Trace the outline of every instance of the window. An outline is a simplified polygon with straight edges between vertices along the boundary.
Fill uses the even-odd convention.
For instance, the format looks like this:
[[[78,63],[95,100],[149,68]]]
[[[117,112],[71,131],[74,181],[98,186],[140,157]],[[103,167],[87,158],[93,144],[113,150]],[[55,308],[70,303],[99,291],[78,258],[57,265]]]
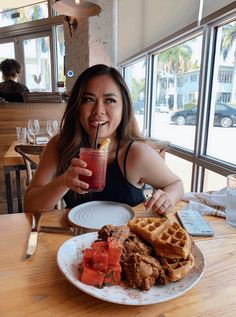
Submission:
[[[184,191],[187,192],[191,191],[191,179],[192,163],[189,162],[174,155],[167,153],[166,152],[165,159],[165,160],[169,168],[175,172],[182,180],[184,185]]]
[[[145,128],[150,138],[170,141],[171,145],[167,151],[166,158],[167,164],[183,179],[186,191],[217,190],[226,186],[226,175],[236,172],[236,157],[234,153],[236,133],[236,9],[230,9],[228,16],[223,9],[214,14],[204,18],[203,25],[197,29],[181,30],[167,39],[162,39],[155,45],[139,54],[146,54],[147,62],[149,66],[146,72],[147,77],[144,113],[145,121]]]
[[[138,124],[140,131],[144,132],[144,119],[145,97],[145,90],[146,80],[145,76],[146,68],[146,61],[147,60],[143,59],[141,60],[136,62],[124,68],[124,77],[128,87],[131,94],[132,99],[134,108],[135,114]]]
[[[56,64],[57,69],[56,82],[57,83],[56,85],[58,89],[58,91],[63,92],[67,91],[66,90],[65,83],[65,63],[64,65],[65,59],[65,53],[64,34],[64,30],[62,25],[60,25],[55,28],[56,38],[56,53],[57,57],[56,61],[57,65]]]
[[[154,63],[152,87],[152,100],[151,131],[151,137],[154,138],[167,140],[182,147],[193,150],[194,144],[197,115],[197,111],[192,111],[197,104],[198,93],[199,89],[199,84],[198,80],[194,81],[189,80],[193,76],[197,79],[197,75],[200,71],[201,55],[202,36],[200,35],[182,43],[161,52],[153,55]],[[185,135],[184,139],[181,135]]]
[[[63,17],[53,17],[48,14],[48,7],[49,1],[32,0],[33,5],[22,7],[17,9],[0,12],[0,28],[2,27],[0,34],[0,60],[7,58],[16,58],[22,65],[22,72],[18,79],[18,81],[26,85],[30,91],[46,91],[44,92],[56,91],[65,92],[64,59],[65,52],[64,43]],[[13,21],[11,17],[12,11],[22,12],[18,20]],[[5,28],[6,25],[12,25],[11,28]],[[4,23],[11,20],[10,24]],[[40,24],[38,19],[41,19]],[[24,21],[24,27],[22,24]]]
[[[0,21],[0,27],[4,27],[16,24],[33,21],[41,19],[48,18],[48,2],[46,1],[41,1],[39,0],[37,4],[21,7],[16,9],[4,10],[0,9]]]
[[[42,37],[34,38],[30,38],[23,41],[24,59],[25,70],[26,80],[26,85],[31,92],[42,91],[46,92],[47,91],[52,91],[51,70],[51,58],[49,40],[49,36],[44,36]]]
[[[0,64],[4,59],[9,58],[15,58],[14,43],[15,42],[10,42],[6,43],[0,44]],[[4,81],[2,79],[2,73],[0,70],[0,82]]]
[[[232,71],[230,72],[219,71],[218,76],[218,81],[221,83],[232,83]]]
[[[217,28],[217,33],[215,57],[215,65],[211,98],[211,104],[210,117],[207,146],[207,155],[211,156],[229,163],[236,164],[236,159],[235,155],[232,155],[232,150],[234,146],[236,137],[236,60],[236,40],[234,36],[236,29],[236,21],[232,22]],[[230,69],[230,72],[223,72],[219,70],[224,67]],[[217,84],[221,81],[221,85]]]

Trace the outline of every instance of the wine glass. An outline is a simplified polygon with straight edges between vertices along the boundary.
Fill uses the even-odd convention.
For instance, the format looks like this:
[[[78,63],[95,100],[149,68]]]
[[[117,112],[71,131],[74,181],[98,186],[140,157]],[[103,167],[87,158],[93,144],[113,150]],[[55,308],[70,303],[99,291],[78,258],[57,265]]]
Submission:
[[[57,120],[47,120],[47,131],[50,136],[51,137],[57,134],[58,130],[59,127],[58,122]]]
[[[37,119],[29,119],[28,122],[28,130],[31,135],[33,135],[34,143],[35,145],[36,143],[36,135],[39,133],[40,129],[39,120]]]

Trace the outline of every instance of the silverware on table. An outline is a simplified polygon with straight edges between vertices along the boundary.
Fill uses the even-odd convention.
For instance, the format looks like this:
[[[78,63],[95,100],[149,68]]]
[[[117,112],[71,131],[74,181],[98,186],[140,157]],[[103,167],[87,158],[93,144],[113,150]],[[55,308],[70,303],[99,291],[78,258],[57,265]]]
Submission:
[[[36,249],[37,245],[38,233],[38,226],[41,215],[41,213],[36,213],[32,215],[32,223],[31,232],[28,240],[28,244],[26,253],[25,258],[26,259],[30,258],[34,253]]]
[[[88,229],[80,227],[65,227],[47,226],[40,226],[38,232],[50,233],[54,233],[69,234],[75,236],[90,232],[93,232],[97,230]]]

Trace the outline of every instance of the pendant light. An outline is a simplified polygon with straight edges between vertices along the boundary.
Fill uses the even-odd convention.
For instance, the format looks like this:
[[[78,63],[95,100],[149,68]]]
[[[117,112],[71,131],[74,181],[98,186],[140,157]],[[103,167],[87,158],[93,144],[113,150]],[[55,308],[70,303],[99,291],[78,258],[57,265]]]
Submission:
[[[66,16],[81,17],[86,17],[95,16],[101,13],[102,10],[100,6],[90,1],[84,0],[57,0],[53,5],[53,9],[60,14],[62,14]]]

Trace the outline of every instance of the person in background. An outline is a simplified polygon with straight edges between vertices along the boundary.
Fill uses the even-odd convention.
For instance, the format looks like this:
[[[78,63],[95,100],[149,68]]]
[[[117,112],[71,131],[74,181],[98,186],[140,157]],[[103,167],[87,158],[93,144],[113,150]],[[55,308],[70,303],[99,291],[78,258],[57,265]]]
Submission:
[[[23,102],[23,93],[25,92],[29,92],[29,89],[24,85],[16,82],[18,74],[20,74],[21,70],[21,66],[19,62],[14,59],[6,59],[0,63],[0,71],[2,71],[2,78],[4,81],[0,83],[0,97],[4,99],[9,102]]]
[[[175,205],[181,198],[183,194],[183,187],[181,179],[169,169],[164,161],[140,134],[135,117],[130,94],[127,86],[122,76],[116,69],[99,63],[87,69],[78,78],[74,86],[63,117],[59,134],[55,136],[48,142],[41,158],[40,163],[28,188],[25,195],[25,212],[51,210],[62,197],[66,203],[66,207],[70,208],[86,202],[96,200],[123,203],[133,206],[143,203],[147,210],[152,210],[162,214],[172,211]],[[81,147],[93,147],[98,123],[100,126],[98,144],[110,137],[109,154],[105,189],[100,192],[88,192],[88,184],[80,180],[80,175],[91,176],[91,171],[86,168],[86,163],[79,158],[79,151]],[[151,185],[154,189],[151,198],[145,199],[143,192],[145,184]]]

